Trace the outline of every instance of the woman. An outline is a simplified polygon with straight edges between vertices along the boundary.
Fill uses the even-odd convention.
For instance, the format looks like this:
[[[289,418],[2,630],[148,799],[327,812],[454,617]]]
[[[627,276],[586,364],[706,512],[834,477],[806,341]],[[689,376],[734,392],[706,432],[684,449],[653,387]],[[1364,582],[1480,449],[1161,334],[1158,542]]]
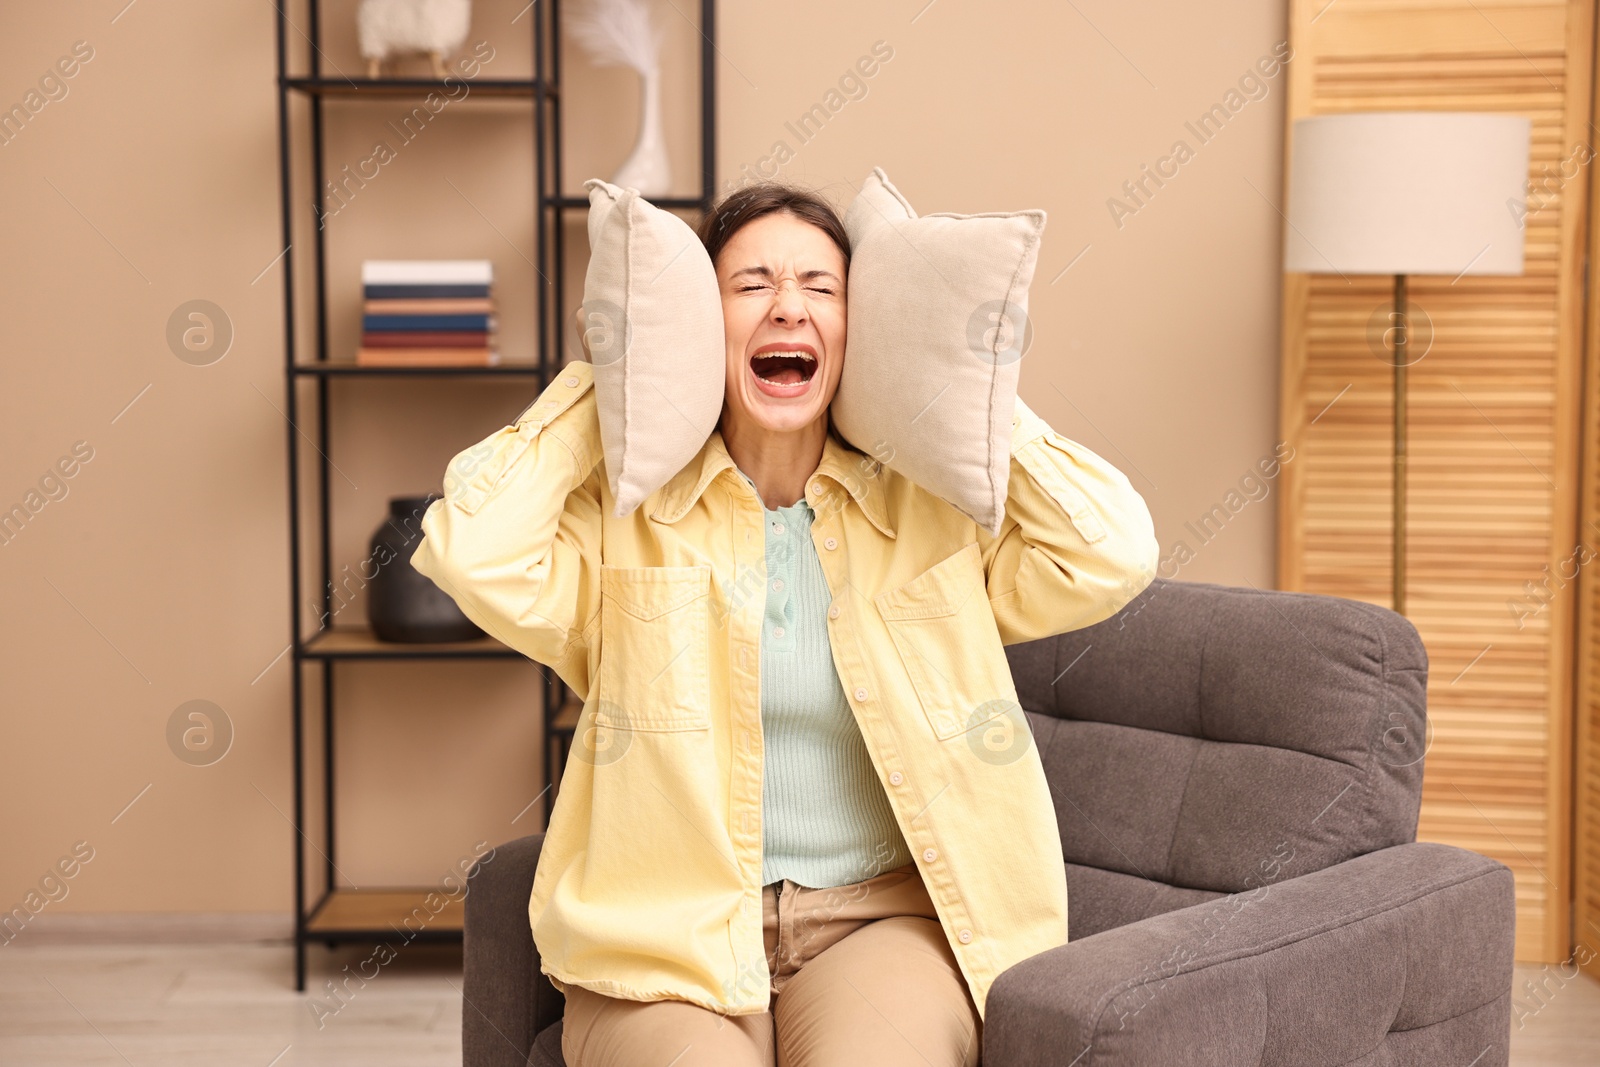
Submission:
[[[976,1064],[990,985],[1010,965],[1066,942],[1067,885],[1052,800],[1001,648],[1107,619],[1150,582],[1159,550],[1145,503],[1116,467],[1056,433],[1017,399],[1006,519],[997,536],[836,436],[827,417],[845,357],[849,239],[832,207],[808,191],[768,183],[735,191],[706,215],[699,232],[717,270],[727,343],[724,413],[699,455],[627,517],[613,515],[588,363],[572,362],[516,421],[455,457],[414,559],[479,625],[558,673],[585,703],[532,886],[529,917],[543,972],[567,996],[561,1043],[568,1067],[632,1064]]]

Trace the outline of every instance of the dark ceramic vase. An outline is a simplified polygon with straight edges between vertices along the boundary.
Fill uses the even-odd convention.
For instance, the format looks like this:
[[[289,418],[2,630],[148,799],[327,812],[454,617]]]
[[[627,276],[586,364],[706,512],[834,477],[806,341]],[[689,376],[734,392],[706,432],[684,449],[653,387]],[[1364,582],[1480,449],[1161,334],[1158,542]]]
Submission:
[[[422,539],[421,521],[430,503],[440,498],[437,493],[419,497],[392,497],[388,519],[371,535],[369,566],[377,571],[366,587],[369,628],[379,640],[402,643],[446,642],[468,640],[485,636],[484,632],[460,611],[453,599],[409,563]]]

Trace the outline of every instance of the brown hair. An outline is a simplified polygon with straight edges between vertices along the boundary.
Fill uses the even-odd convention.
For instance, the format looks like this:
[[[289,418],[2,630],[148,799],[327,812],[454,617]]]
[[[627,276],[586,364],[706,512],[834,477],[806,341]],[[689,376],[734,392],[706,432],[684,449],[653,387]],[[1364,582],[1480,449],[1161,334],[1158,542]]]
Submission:
[[[747,224],[767,215],[782,212],[822,229],[841,251],[847,270],[850,262],[850,242],[843,223],[832,205],[814,192],[777,181],[764,181],[740,187],[723,198],[702,217],[697,233],[715,266],[719,254],[737,231]],[[830,405],[825,414],[828,434],[846,449],[855,450],[834,425]],[[719,415],[718,428],[722,425]]]
[[[832,206],[815,192],[776,181],[765,181],[744,186],[727,195],[703,216],[697,232],[714,265],[721,251],[738,230],[759,218],[780,212],[789,214],[824,231],[840,250],[848,267],[850,256],[849,238],[842,221]]]

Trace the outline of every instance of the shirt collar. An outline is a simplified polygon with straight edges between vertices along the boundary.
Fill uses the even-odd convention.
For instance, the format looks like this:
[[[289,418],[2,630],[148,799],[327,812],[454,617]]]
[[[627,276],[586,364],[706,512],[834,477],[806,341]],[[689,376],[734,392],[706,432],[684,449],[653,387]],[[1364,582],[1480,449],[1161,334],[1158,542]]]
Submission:
[[[809,487],[820,478],[828,479],[844,490],[877,529],[891,539],[897,535],[884,489],[884,472],[881,464],[864,453],[840,443],[832,432],[825,437],[823,454],[816,469],[807,481],[807,498],[815,508],[818,495]],[[651,513],[652,518],[668,523],[675,523],[693,506],[711,483],[726,471],[729,477],[737,479],[740,472],[727,450],[720,429],[714,429],[699,453],[661,488],[657,504]],[[825,488],[824,492],[837,492],[837,488]]]

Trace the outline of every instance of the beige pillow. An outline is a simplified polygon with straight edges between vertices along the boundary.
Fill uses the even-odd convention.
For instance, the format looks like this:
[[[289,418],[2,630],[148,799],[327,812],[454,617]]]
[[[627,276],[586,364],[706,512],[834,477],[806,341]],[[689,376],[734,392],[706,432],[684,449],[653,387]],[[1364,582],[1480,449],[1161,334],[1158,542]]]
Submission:
[[[715,427],[724,401],[725,351],[722,305],[714,267],[702,242],[684,220],[647,202],[636,190],[593,179],[584,183],[590,194],[588,227],[591,255],[585,278],[583,316],[593,375],[606,469],[617,517],[627,514],[695,457]]]
[[[918,216],[880,168],[873,169],[844,217],[852,249],[847,282],[847,345],[840,383],[831,407],[834,424],[847,441],[956,507],[994,535],[999,532],[1006,498],[1013,412],[1021,358],[1026,348],[1028,295],[1046,216],[1042,210],[967,215],[940,213]]]

